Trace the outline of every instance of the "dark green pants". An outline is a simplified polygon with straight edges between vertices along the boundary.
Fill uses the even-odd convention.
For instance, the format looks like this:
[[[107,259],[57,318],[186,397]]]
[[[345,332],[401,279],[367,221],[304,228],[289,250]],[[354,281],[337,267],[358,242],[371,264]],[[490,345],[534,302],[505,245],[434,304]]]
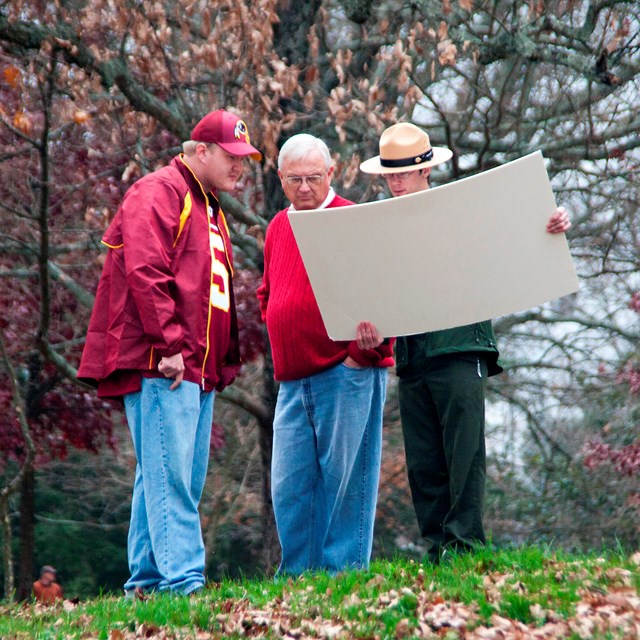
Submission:
[[[485,414],[484,403],[487,369],[486,359],[482,354],[465,353],[423,360],[418,369],[415,365],[399,379],[399,403],[404,439],[409,482],[414,507],[422,536],[427,541],[429,558],[436,561],[445,548],[464,550],[485,543],[483,521],[486,460],[484,429]]]

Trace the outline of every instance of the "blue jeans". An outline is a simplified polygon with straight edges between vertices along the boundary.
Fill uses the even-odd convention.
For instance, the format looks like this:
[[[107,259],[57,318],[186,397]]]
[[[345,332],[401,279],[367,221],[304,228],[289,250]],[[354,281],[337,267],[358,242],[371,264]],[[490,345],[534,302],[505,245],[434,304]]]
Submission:
[[[141,391],[125,395],[124,400],[126,415],[137,459],[128,542],[128,557],[131,576],[124,587],[126,591],[139,587],[145,590],[169,591],[180,594],[187,594],[204,586],[205,555],[198,508],[206,476],[213,414],[214,394],[202,392],[197,384],[183,381],[175,390],[170,391],[171,379],[143,378]]]
[[[300,380],[281,382],[275,412],[272,466],[272,496],[277,528],[282,550],[282,560],[277,573],[298,574],[306,570],[325,569],[333,573],[349,568],[367,568],[371,555],[381,458],[383,408],[386,392],[387,370],[378,368],[353,369],[341,363],[333,368]]]

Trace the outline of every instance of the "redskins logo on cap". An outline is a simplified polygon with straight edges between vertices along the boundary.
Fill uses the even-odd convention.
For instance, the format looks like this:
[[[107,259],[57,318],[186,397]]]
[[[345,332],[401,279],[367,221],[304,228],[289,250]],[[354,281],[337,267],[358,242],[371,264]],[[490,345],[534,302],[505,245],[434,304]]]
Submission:
[[[237,139],[241,139],[241,137],[244,137],[245,142],[250,144],[250,138],[246,124],[242,120],[238,120],[235,125],[234,130],[234,137]]]

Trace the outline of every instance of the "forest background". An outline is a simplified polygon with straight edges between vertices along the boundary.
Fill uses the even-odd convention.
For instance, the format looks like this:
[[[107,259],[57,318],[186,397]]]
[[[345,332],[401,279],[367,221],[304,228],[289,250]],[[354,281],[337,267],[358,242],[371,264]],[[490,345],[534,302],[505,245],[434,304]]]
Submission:
[[[0,505],[3,594],[27,597],[39,564],[57,565],[68,597],[119,589],[126,576],[126,538],[134,460],[120,408],[100,401],[74,379],[104,254],[99,241],[128,187],[139,177],[169,162],[202,114],[222,106],[242,115],[265,161],[248,165],[238,191],[223,199],[236,250],[238,299],[245,365],[237,382],[217,397],[210,470],[201,509],[210,578],[271,572],[279,556],[269,495],[269,465],[275,392],[267,341],[254,298],[262,267],[261,242],[270,217],[285,205],[275,168],[278,149],[287,137],[304,130],[324,138],[334,153],[336,191],[360,203],[384,196],[383,184],[358,173],[359,161],[376,154],[379,133],[399,119],[425,126],[433,144],[453,149],[453,161],[432,174],[434,185],[471,175],[541,149],[558,203],[570,210],[573,226],[567,237],[581,283],[578,293],[530,310],[494,320],[505,371],[489,384],[487,441],[489,450],[486,524],[496,546],[538,541],[566,549],[637,548],[640,530],[639,468],[640,308],[638,207],[640,182],[640,5],[634,0],[312,0],[303,3],[290,0],[0,0]],[[419,555],[422,551],[407,489],[393,373],[385,412],[385,443],[374,556]]]

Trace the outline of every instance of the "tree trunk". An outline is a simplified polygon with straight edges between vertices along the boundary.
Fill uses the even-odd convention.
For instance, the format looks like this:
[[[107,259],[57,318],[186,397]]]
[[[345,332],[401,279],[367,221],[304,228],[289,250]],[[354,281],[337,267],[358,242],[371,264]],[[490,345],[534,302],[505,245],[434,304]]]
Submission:
[[[13,568],[12,551],[12,539],[11,524],[9,514],[9,494],[2,496],[0,500],[0,518],[2,522],[3,540],[2,546],[3,550],[4,589],[4,598],[7,600],[13,599],[15,584]]]
[[[19,569],[16,598],[20,601],[30,599],[32,590],[35,543],[35,515],[35,474],[33,466],[29,465],[22,480],[20,492],[20,536]]]
[[[268,572],[279,562],[280,554],[271,495],[271,459],[273,440],[273,420],[277,395],[277,389],[273,374],[273,364],[267,339],[267,352],[265,356],[265,363],[263,373],[263,400],[269,414],[268,420],[260,421],[260,447],[262,471],[262,509],[263,531],[263,555],[262,559],[263,569]]]

